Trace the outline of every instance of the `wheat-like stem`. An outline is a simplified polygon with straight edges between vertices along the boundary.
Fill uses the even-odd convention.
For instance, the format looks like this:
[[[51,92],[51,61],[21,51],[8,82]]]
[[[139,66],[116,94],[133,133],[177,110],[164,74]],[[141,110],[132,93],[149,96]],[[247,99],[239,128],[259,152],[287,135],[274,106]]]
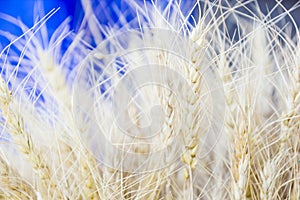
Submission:
[[[36,187],[41,191],[47,191],[49,187],[56,187],[52,183],[52,173],[51,169],[45,161],[42,155],[37,148],[33,142],[30,134],[25,130],[25,126],[23,118],[19,112],[17,112],[18,108],[15,100],[12,93],[8,88],[6,84],[1,77],[0,84],[0,88],[1,94],[0,105],[3,115],[5,119],[6,126],[8,130],[12,135],[18,147],[22,153],[26,156],[28,160],[32,165],[33,170],[35,171],[36,178],[35,183]],[[49,192],[55,192],[52,188]],[[62,196],[59,192],[57,196]]]
[[[293,199],[300,199],[299,133],[300,129],[300,68],[299,29],[291,18],[292,25],[281,26],[297,5],[288,10],[279,1],[266,15],[261,12],[256,1],[237,1],[197,1],[192,8],[200,12],[183,12],[180,1],[170,0],[162,8],[157,1],[143,2],[126,1],[129,9],[136,12],[136,17],[129,23],[125,12],[114,9],[120,20],[112,27],[103,26],[98,18],[102,3],[82,0],[84,16],[78,33],[70,31],[68,18],[56,29],[49,39],[45,22],[59,10],[53,10],[35,23],[31,29],[18,20],[6,15],[0,16],[20,28],[24,33],[19,37],[1,30],[0,34],[12,41],[1,53],[0,105],[1,115],[0,121],[1,125],[0,187],[0,199],[197,199]],[[148,138],[151,130],[140,128],[159,117],[149,114],[152,105],[159,105],[164,112],[164,120],[157,134]],[[114,92],[120,87],[119,83],[133,95],[129,102],[122,103],[127,99],[114,97]],[[150,84],[138,85],[142,78],[157,77]],[[146,74],[132,74],[135,70],[145,67]],[[118,124],[119,114],[126,123],[125,128]],[[214,96],[214,91],[224,92],[224,96]],[[132,76],[129,82],[123,82],[127,75]],[[283,12],[273,16],[279,7]],[[114,110],[112,102],[119,106]],[[169,78],[172,73],[180,75]],[[230,27],[236,27],[233,34]],[[124,118],[121,113],[129,113]],[[215,129],[209,129],[215,123]],[[154,154],[161,151],[166,154]],[[144,155],[150,155],[149,161]]]

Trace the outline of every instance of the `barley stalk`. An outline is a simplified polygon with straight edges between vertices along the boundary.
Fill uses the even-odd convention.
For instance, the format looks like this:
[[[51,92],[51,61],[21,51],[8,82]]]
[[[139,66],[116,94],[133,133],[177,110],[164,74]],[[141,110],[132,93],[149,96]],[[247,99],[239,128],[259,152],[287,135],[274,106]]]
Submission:
[[[287,19],[298,4],[288,9],[278,1],[265,15],[260,10],[258,1],[197,1],[193,8],[199,12],[185,12],[180,1],[172,0],[161,6],[155,1],[127,1],[128,9],[136,13],[136,17],[129,23],[125,12],[114,10],[119,19],[115,26],[107,27],[99,19],[104,2],[82,0],[84,16],[77,32],[70,31],[68,18],[55,30],[52,36],[48,39],[46,23],[59,10],[52,10],[29,28],[18,20],[6,15],[0,17],[21,29],[23,33],[20,37],[0,29],[0,33],[12,42],[1,51],[0,108],[1,112],[0,159],[0,199],[201,199],[261,199],[265,200],[282,199],[300,199],[300,166],[299,162],[300,148],[300,72],[299,27],[291,20]],[[148,139],[148,129],[140,128],[159,117],[150,112],[151,106],[158,104],[164,112],[164,120],[157,134]],[[127,104],[122,104],[123,99],[114,99],[113,90],[118,88],[122,83],[128,91],[137,85],[137,91]],[[156,72],[148,71],[145,77],[141,74],[134,74],[128,82],[122,82],[127,75],[145,65],[152,70],[151,65],[160,66]],[[146,79],[150,77],[160,77],[160,83],[139,85],[140,76]],[[125,128],[118,124],[118,116],[121,112],[129,114],[125,116]],[[224,106],[220,97],[213,96],[213,92],[221,88],[224,93]],[[120,103],[116,110],[111,109],[111,102]],[[217,82],[220,88],[213,88],[210,78]],[[167,77],[174,72],[181,75],[175,78]],[[209,129],[215,121],[219,129]],[[163,74],[163,69],[168,69],[171,74]],[[231,34],[230,27],[235,27],[235,32]],[[149,155],[150,161],[140,155]],[[164,151],[163,156],[154,153]]]
[[[12,135],[21,152],[26,156],[28,160],[32,165],[32,167],[35,171],[36,179],[36,186],[39,190],[43,191],[43,190],[47,191],[49,186],[52,187],[53,185],[51,179],[52,174],[51,170],[48,165],[44,160],[43,156],[35,146],[32,140],[31,136],[25,129],[24,121],[21,115],[17,112],[18,108],[16,107],[16,103],[13,96],[12,91],[9,90],[6,84],[1,77],[0,84],[0,88],[1,94],[0,105],[4,118],[5,116],[7,129]],[[50,192],[54,192],[52,189]],[[62,194],[58,194],[59,197]]]

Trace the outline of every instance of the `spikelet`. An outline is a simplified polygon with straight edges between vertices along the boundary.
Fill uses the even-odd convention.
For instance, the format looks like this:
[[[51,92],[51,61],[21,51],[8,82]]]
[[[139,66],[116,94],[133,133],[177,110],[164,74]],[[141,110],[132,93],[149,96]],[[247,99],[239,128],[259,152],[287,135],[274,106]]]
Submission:
[[[90,0],[81,0],[84,15],[78,31],[70,31],[68,17],[48,38],[47,21],[60,13],[56,8],[44,16],[39,16],[31,29],[17,19],[4,14],[0,17],[21,29],[23,34],[19,36],[0,30],[0,34],[12,42],[2,49],[0,56],[1,71],[0,84],[0,143],[0,199],[206,199],[294,199],[300,199],[300,137],[300,62],[299,29],[295,24],[282,27],[279,22],[285,22],[298,4],[288,10],[279,1],[266,16],[259,9],[258,2],[198,1],[187,12],[182,1],[172,0],[162,5],[155,1],[123,1],[124,5],[135,14],[131,21],[127,21],[127,13],[114,8],[113,12],[120,18],[114,26],[100,24],[104,3]],[[272,17],[275,11],[283,10],[276,18]],[[236,27],[235,32],[231,32],[230,27]]]

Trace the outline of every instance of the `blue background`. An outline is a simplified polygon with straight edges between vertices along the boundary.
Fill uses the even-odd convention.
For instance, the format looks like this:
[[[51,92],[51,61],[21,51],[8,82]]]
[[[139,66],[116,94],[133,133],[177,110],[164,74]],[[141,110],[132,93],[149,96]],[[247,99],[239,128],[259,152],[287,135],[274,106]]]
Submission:
[[[72,16],[72,20],[70,24],[72,29],[76,31],[76,30],[83,15],[83,13],[80,0],[0,0],[0,13],[4,13],[18,18],[29,27],[33,26],[34,18],[34,6],[37,2],[42,3],[44,9],[44,13],[41,8],[39,11],[40,16],[43,16],[43,14],[48,13],[51,9],[60,7],[60,9],[47,23],[47,28],[50,34],[54,31],[57,26],[68,16]],[[118,17],[112,8],[114,3],[121,11],[125,13],[127,11],[128,18],[132,17],[131,11],[127,9],[128,7],[120,0],[98,0],[102,8],[101,11],[97,17],[102,24],[111,24],[115,23],[118,19]],[[4,20],[0,18],[0,30],[7,31],[16,35],[19,35],[23,32],[17,27],[12,25]],[[275,4],[275,0],[260,0],[259,3],[262,9],[266,14],[267,10],[266,7],[272,8]],[[299,28],[300,24],[300,11],[299,7],[296,11],[292,12],[292,14],[297,22]],[[288,8],[297,2],[297,0],[286,0],[281,2]],[[186,3],[183,9],[189,10],[191,6],[195,0],[182,1]],[[9,43],[4,37],[0,36],[0,49],[4,46]],[[163,5],[167,0],[159,0],[157,1]],[[137,0],[137,2],[142,2],[145,0]]]

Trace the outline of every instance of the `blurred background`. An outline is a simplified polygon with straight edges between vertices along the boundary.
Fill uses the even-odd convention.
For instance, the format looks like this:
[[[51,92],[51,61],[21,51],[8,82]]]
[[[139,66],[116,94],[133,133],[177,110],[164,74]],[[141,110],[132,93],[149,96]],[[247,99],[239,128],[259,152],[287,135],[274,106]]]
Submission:
[[[72,18],[71,26],[74,27],[75,19],[79,18],[82,14],[82,10],[80,0],[0,0],[0,13],[6,14],[14,17],[21,20],[23,23],[29,27],[33,26],[37,12],[42,16],[47,13],[54,8],[60,8],[59,12],[58,12],[49,20],[47,24],[47,28],[51,34],[55,29],[67,16],[71,16]],[[0,17],[0,31],[7,31],[16,35],[19,35],[23,32],[16,26],[15,26],[3,19],[3,17]],[[0,35],[0,43],[3,48],[8,42],[5,38]],[[35,6],[40,8],[35,11]]]
[[[81,20],[83,16],[83,12],[80,0],[0,0],[0,12],[12,16],[21,20],[26,25],[30,27],[34,24],[35,18],[39,13],[42,16],[54,8],[61,8],[47,23],[47,28],[50,34],[55,30],[55,29],[66,17],[71,16],[71,21],[70,26],[75,32],[78,28]],[[103,24],[112,25],[118,21],[118,14],[114,11],[117,9],[127,16],[127,21],[134,17],[134,10],[129,10],[127,5],[124,0],[93,0],[97,2],[97,10],[98,8],[97,16],[99,21]],[[0,14],[0,31],[9,32],[19,36],[22,33],[20,29],[3,19]],[[273,8],[276,3],[276,0],[259,0],[258,2],[263,12],[266,13]],[[192,6],[197,0],[182,0],[182,9],[186,12],[191,9]],[[300,27],[300,9],[298,8],[291,13],[297,22],[297,26]],[[297,0],[283,0],[282,3],[288,9],[299,1]],[[9,41],[0,35],[0,47],[7,45]],[[152,0],[164,6],[167,0]],[[145,1],[151,2],[151,0],[134,0],[137,2],[142,3]],[[236,3],[236,0],[230,0],[228,2]],[[272,17],[276,16],[277,12],[273,12]],[[196,10],[193,15],[197,15]],[[243,12],[247,12],[246,8]],[[130,0],[126,1],[130,3]]]

